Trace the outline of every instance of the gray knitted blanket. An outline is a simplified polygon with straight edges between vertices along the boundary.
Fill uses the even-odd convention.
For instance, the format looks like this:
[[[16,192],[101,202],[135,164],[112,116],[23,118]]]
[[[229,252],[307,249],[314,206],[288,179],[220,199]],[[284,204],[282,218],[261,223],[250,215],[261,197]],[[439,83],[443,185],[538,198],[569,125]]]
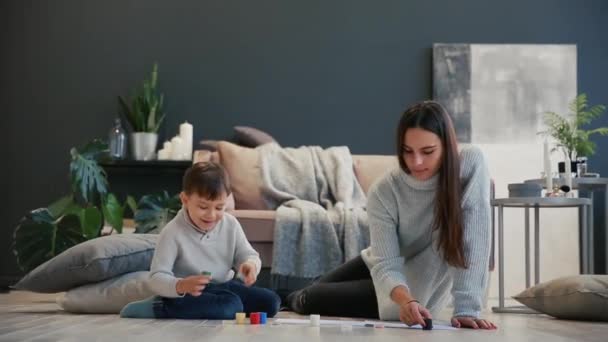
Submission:
[[[275,143],[258,146],[263,182],[263,196],[269,207],[276,209],[277,215],[275,223],[272,274],[309,278],[314,278],[359,255],[361,250],[369,246],[369,233],[367,219],[365,195],[354,174],[351,154],[347,147],[332,147],[325,150],[317,146],[294,148],[282,148]]]

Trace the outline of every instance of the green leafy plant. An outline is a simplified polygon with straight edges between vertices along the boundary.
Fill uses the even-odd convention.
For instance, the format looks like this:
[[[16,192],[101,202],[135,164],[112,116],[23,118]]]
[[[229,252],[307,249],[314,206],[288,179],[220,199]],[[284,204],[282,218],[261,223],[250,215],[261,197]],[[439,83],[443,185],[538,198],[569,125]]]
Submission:
[[[22,218],[14,232],[13,251],[17,258],[19,266],[25,271],[29,271],[67,249],[81,242],[100,236],[105,221],[118,233],[122,233],[124,213],[127,209],[136,210],[135,200],[129,196],[124,204],[120,204],[115,195],[108,192],[108,183],[105,171],[98,165],[98,161],[106,157],[108,150],[107,144],[99,140],[94,140],[79,149],[73,147],[70,151],[71,156],[70,173],[71,193],[54,202],[46,208],[35,209]]]
[[[158,84],[158,65],[154,64],[152,72],[149,79],[144,80],[142,89],[136,91],[132,97],[129,105],[123,97],[118,96],[119,104],[122,110],[122,113],[134,132],[142,132],[157,133],[165,117],[163,110],[163,106],[164,96],[158,92],[157,88]]]
[[[134,217],[136,224],[136,233],[158,233],[175,216],[181,207],[181,202],[178,195],[170,196],[165,190],[162,194],[144,195],[139,202]]]
[[[592,156],[595,152],[596,144],[589,139],[593,134],[608,135],[608,127],[604,127],[587,130],[583,129],[583,127],[602,115],[606,108],[604,105],[597,105],[590,107],[587,104],[587,95],[583,93],[578,96],[569,104],[570,114],[563,116],[554,112],[548,112],[544,113],[544,122],[548,129],[538,133],[546,136],[550,136],[556,140],[557,145],[553,150],[559,149],[571,160],[576,160],[577,157]]]

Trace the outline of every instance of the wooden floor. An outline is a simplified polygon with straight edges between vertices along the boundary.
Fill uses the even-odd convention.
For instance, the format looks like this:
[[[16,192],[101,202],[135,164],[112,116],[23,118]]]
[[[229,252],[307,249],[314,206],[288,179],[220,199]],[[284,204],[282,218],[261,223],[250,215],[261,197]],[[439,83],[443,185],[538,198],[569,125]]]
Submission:
[[[307,342],[316,341],[347,342],[364,341],[465,341],[469,342],[484,341],[538,341],[545,342],[568,341],[608,341],[608,323],[577,322],[556,320],[544,315],[508,314],[488,314],[484,315],[499,325],[499,331],[476,331],[470,330],[448,331],[426,331],[399,329],[355,328],[351,331],[343,332],[340,327],[312,327],[268,324],[264,326],[236,325],[231,321],[129,319],[122,319],[117,315],[75,315],[64,312],[54,302],[55,295],[43,295],[17,291],[6,294],[0,294],[0,341],[144,341],[148,342],[161,341],[286,341],[292,342],[303,341]],[[280,317],[293,317],[298,315],[281,312]],[[449,318],[449,310],[443,315],[434,320]]]

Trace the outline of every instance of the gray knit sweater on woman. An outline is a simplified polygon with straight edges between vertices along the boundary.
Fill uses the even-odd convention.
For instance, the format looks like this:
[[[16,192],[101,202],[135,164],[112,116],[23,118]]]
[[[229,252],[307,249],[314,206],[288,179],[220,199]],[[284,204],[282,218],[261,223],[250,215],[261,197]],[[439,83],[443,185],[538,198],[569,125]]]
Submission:
[[[367,208],[369,219],[371,243],[361,254],[371,273],[377,297],[380,318],[384,320],[399,320],[399,306],[390,299],[391,290],[400,285],[409,289],[411,295],[435,315],[448,304],[451,294],[454,299],[454,316],[466,316],[479,317],[483,296],[489,273],[488,269],[491,237],[490,178],[482,152],[478,148],[470,147],[460,151],[461,168],[460,173],[462,189],[461,206],[463,215],[464,247],[467,269],[456,268],[447,264],[437,246],[438,232],[432,229],[438,182],[438,175],[421,182],[398,168],[388,173],[372,186],[368,194]]]

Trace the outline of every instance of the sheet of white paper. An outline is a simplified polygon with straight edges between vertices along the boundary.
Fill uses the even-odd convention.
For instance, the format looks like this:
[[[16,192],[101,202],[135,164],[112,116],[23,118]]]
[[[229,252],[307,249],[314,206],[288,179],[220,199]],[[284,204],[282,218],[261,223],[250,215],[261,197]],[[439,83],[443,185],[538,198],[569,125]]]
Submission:
[[[412,326],[410,327],[403,323],[396,322],[366,321],[344,320],[320,320],[320,325],[325,326],[337,326],[346,325],[362,327],[369,326],[381,325],[387,328],[418,329],[422,329],[422,326],[418,325]],[[281,318],[273,320],[276,323],[282,324],[303,325],[310,325],[310,319],[295,319]],[[456,330],[458,329],[451,326],[439,324],[434,323],[433,326],[433,330]]]
[[[422,329],[422,326],[420,325],[409,326],[403,323],[395,322],[389,322],[369,321],[365,321],[364,323],[369,325],[369,324],[373,325],[378,324],[380,324],[387,328],[393,328],[414,329]],[[457,330],[457,328],[451,326],[433,323],[433,330]]]
[[[320,320],[320,325],[325,325],[329,326],[332,325],[339,326],[343,325],[360,326],[365,326],[365,321],[343,320]],[[273,321],[276,323],[284,324],[303,325],[310,325],[310,319],[298,319],[280,318]]]

